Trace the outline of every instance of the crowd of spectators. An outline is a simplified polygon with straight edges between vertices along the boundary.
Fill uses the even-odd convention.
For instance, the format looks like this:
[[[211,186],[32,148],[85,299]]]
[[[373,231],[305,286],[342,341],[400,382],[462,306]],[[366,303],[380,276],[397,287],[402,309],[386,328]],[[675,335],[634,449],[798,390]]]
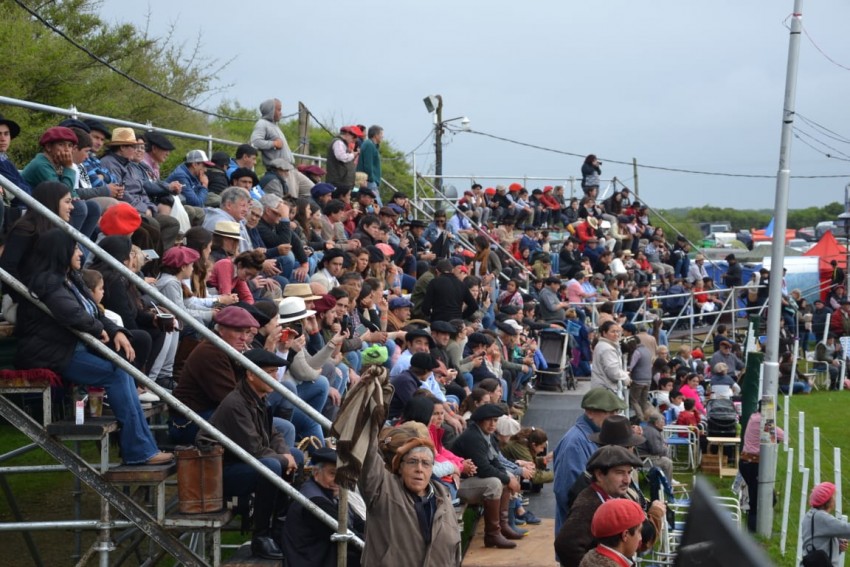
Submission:
[[[657,411],[672,407],[704,417],[706,376],[722,396],[735,396],[741,365],[727,338],[707,365],[701,351],[685,348],[671,358],[661,316],[681,309],[686,294],[694,293],[697,316],[708,322],[723,301],[699,254],[691,263],[688,242],[678,236],[672,246],[626,187],[599,201],[601,162],[590,154],[582,167],[583,197],[567,197],[562,186],[529,190],[517,183],[489,188],[474,183],[450,210],[438,210],[429,223],[417,218],[405,193],[381,194],[381,126],[344,125],[329,146],[325,166],[297,164],[281,127],[282,101],[265,100],[250,138],[231,153],[192,149],[172,172],[160,171],[175,145],[163,134],[107,127],[98,120],[66,120],[42,133],[40,153],[20,169],[5,154],[20,128],[0,115],[0,172],[197,320],[280,381],[288,391],[333,421],[341,436],[336,454],[321,426],[279,392],[229,358],[102,259],[65,241],[46,281],[43,249],[57,246],[47,218],[8,195],[4,198],[5,244],[0,266],[18,279],[62,300],[44,302],[65,312],[67,325],[99,335],[153,380],[287,480],[300,478],[307,457],[297,448],[311,445],[312,477],[302,490],[336,518],[338,465],[342,478],[359,480],[360,493],[350,501],[350,523],[367,541],[363,564],[458,564],[460,540],[451,504],[462,501],[483,507],[487,547],[511,548],[538,519],[523,505],[522,492],[555,480],[559,522],[588,536],[568,553],[580,561],[595,536],[605,549],[641,550],[632,528],[659,515],[658,506],[637,498],[644,518],[621,528],[624,547],[610,539],[616,532],[599,528],[585,486],[607,500],[628,494],[621,473],[641,464],[631,452],[596,452],[597,445],[634,446],[639,443],[599,442],[606,418],[623,409],[626,390],[635,415],[650,429],[644,450],[669,477]],[[121,441],[125,462],[161,462],[172,457],[153,448],[146,425],[126,426],[158,397],[139,386],[134,400],[129,375],[104,366],[97,378],[81,378],[85,365],[110,365],[52,326],[45,336],[26,301],[7,290],[2,314],[13,323],[27,355],[18,365],[51,368],[78,384],[103,385],[123,426]],[[550,365],[539,350],[541,331],[559,332],[569,343],[571,372],[592,378],[583,419],[550,454],[545,432],[520,426],[536,372]],[[280,528],[281,505],[268,481],[229,454],[225,459],[225,497],[255,495],[253,551],[259,557],[323,557],[321,564],[336,563],[336,549],[318,521]],[[168,430],[173,443],[210,443],[192,420],[172,408]],[[374,518],[396,521],[413,543],[403,551],[386,540]],[[567,495],[580,480],[578,496],[586,504],[580,525],[569,524]],[[365,422],[390,384],[393,392],[386,400],[389,430]],[[49,357],[38,352],[36,341],[52,341],[58,332],[66,346]],[[816,302],[810,326],[816,333],[821,320]],[[551,242],[555,230],[565,239]]]

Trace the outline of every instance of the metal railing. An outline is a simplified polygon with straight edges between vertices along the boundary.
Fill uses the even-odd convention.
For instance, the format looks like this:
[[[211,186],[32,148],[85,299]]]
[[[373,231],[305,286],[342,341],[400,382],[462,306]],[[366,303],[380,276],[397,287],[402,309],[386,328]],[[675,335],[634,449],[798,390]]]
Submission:
[[[576,186],[581,190],[581,179],[573,176],[565,178],[564,177],[530,176],[526,174],[518,175],[441,175],[426,173],[418,173],[415,168],[415,160],[414,163],[414,198],[417,198],[417,191],[416,178],[422,178],[448,180],[453,179],[466,180],[472,183],[482,180],[490,180],[503,181],[512,180],[522,180],[522,186],[528,188],[529,181],[539,181],[550,182],[554,185],[562,185],[569,188],[571,198],[576,197]],[[600,192],[596,201],[600,201],[611,187],[616,187],[616,183],[622,183],[615,177],[609,180],[605,180],[606,186],[604,190]],[[432,201],[433,198],[426,198]]]
[[[177,305],[121,263],[104,251],[101,247],[71,226],[30,195],[0,175],[0,186],[10,192],[28,207],[46,218],[138,287],[143,290],[204,338],[210,341],[247,370],[259,377],[299,409],[325,428],[330,428],[330,421],[236,350],[203,324],[188,313],[182,305]],[[338,528],[337,520],[318,507],[243,449],[220,432],[170,393],[95,338],[79,332],[80,338],[101,355],[121,368],[156,394],[171,407],[179,411],[202,430],[255,469],[286,494],[300,503],[323,522],[334,530]],[[39,304],[24,286],[5,271],[0,269],[0,279],[30,301]],[[350,532],[340,534],[343,538],[339,545],[345,545],[347,538],[362,548],[363,541]]]
[[[211,134],[205,135],[159,127],[150,122],[142,123],[114,118],[80,111],[76,106],[65,108],[42,104],[8,97],[0,96],[0,104],[4,104],[68,117],[76,119],[94,119],[109,124],[132,128],[138,130],[156,132],[181,138],[202,141],[206,143],[208,156],[212,153],[213,143],[217,144],[235,147],[246,143],[227,139],[215,137]],[[293,156],[304,159],[322,163],[326,161],[325,157],[297,153],[293,152]]]

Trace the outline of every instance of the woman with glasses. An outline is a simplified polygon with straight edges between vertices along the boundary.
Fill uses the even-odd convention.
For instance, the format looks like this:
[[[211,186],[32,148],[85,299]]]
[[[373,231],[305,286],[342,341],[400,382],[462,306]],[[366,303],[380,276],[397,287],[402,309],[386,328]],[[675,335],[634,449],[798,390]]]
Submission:
[[[394,567],[398,565],[434,566],[459,566],[461,562],[460,532],[447,488],[433,478],[435,450],[426,427],[420,423],[410,423],[378,432],[387,410],[386,406],[373,407],[374,396],[384,390],[384,401],[389,400],[388,371],[382,366],[371,364],[366,367],[361,382],[351,390],[331,431],[339,436],[337,482],[352,489],[355,480],[366,503],[367,517],[362,565]],[[367,447],[352,441],[368,438]]]

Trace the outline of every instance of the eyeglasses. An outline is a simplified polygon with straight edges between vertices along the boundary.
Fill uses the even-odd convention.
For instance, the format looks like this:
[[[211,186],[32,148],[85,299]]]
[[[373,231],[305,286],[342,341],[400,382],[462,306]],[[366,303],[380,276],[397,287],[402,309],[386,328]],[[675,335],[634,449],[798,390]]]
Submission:
[[[418,459],[412,458],[414,459],[406,459],[401,462],[407,465],[415,468],[421,466],[424,468],[432,468],[434,463],[432,461],[424,459]]]

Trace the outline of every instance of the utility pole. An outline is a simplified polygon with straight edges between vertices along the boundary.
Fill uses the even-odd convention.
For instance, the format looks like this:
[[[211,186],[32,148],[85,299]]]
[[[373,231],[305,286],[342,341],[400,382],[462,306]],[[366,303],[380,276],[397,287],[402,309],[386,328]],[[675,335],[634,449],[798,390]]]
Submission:
[[[779,339],[782,293],[782,285],[790,176],[790,159],[794,117],[800,38],[802,27],[802,0],[795,0],[790,25],[790,34],[782,122],[779,165],[776,182],[774,232],[769,283],[767,334],[762,399],[767,400],[774,417],[773,423],[769,424],[768,416],[762,413],[760,444],[757,532],[767,538],[771,537],[773,522],[773,496],[776,479],[777,449],[775,430],[775,401],[778,394]]]
[[[443,101],[441,95],[436,95],[438,103],[435,112],[435,175],[434,186],[439,193],[442,193],[442,142],[443,126],[442,117]]]
[[[299,101],[298,106],[299,141],[298,149],[298,153],[309,154],[309,112],[307,108],[303,103]]]
[[[636,158],[633,158],[632,161],[633,169],[634,185],[634,189],[635,199],[637,200],[639,196],[638,168]]]

